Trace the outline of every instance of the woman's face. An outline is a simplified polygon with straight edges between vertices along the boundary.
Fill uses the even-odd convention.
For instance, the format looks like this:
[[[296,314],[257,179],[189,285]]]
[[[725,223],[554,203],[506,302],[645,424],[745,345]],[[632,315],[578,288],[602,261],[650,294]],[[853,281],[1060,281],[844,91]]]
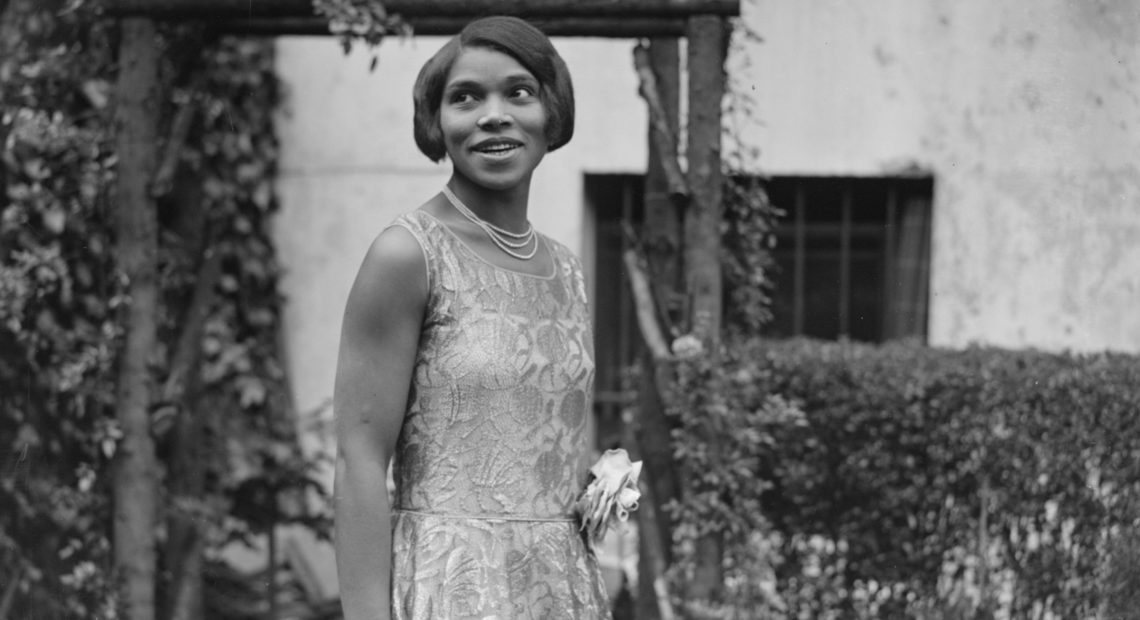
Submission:
[[[509,190],[529,182],[531,175],[548,150],[545,129],[547,114],[539,95],[540,85],[536,78],[511,56],[487,48],[469,48],[461,51],[447,78],[441,102],[440,121],[446,151],[457,172],[476,184],[490,190]]]

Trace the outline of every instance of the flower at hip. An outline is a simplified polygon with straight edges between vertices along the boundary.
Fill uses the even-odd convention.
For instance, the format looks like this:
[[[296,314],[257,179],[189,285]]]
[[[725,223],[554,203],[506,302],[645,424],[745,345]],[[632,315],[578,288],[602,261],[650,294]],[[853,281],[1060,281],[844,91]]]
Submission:
[[[632,462],[624,448],[606,451],[590,469],[589,483],[575,504],[581,520],[581,528],[591,546],[603,538],[615,517],[620,522],[626,522],[630,512],[637,509],[640,496],[638,481],[642,465],[642,461]]]

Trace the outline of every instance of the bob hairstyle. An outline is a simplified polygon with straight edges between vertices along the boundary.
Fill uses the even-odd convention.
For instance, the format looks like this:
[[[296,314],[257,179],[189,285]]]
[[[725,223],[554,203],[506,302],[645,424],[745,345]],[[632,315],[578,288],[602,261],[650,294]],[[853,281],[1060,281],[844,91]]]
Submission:
[[[505,16],[494,16],[473,21],[447,43],[421,68],[413,89],[414,111],[414,138],[419,149],[432,161],[439,162],[445,157],[446,151],[440,123],[440,111],[443,91],[450,71],[462,51],[468,48],[482,48],[501,52],[513,58],[536,78],[540,86],[539,97],[547,113],[545,132],[549,151],[553,151],[569,142],[573,134],[574,124],[574,94],[570,76],[565,64],[546,35],[522,19]]]

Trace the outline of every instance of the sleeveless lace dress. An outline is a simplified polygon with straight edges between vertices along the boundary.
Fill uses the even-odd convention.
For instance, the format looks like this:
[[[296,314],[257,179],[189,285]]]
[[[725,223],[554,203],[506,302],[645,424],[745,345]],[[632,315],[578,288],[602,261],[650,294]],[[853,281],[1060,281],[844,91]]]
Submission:
[[[398,442],[394,473],[392,600],[394,620],[461,619],[557,619],[590,620],[610,617],[607,598],[595,560],[582,541],[571,511],[589,468],[587,425],[594,372],[593,345],[580,262],[564,246],[540,235],[553,256],[554,270],[550,277],[526,275],[497,267],[481,258],[432,215],[415,210],[394,222],[410,231],[425,251],[430,289],[408,407]]]

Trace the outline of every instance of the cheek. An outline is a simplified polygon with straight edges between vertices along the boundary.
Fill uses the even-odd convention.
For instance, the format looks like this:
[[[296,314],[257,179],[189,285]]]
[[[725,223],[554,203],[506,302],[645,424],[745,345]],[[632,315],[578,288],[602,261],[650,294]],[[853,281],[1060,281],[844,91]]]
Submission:
[[[525,124],[528,132],[542,137],[544,140],[549,141],[551,134],[551,119],[544,109],[540,109],[532,114],[525,115]]]
[[[541,119],[541,125],[543,133],[548,139],[551,137],[553,129],[554,119],[550,111],[552,108],[552,103],[547,96],[540,97],[541,104],[539,112]]]
[[[454,114],[445,113],[441,113],[439,119],[441,133],[445,143],[454,143],[463,139],[469,133],[461,119]]]
[[[547,105],[544,101],[541,105],[537,106],[535,113],[536,121],[544,127],[549,123],[551,116],[548,111]]]
[[[445,119],[441,118],[440,123],[440,130],[444,143],[452,143],[456,141],[457,128],[454,123],[450,123]]]

